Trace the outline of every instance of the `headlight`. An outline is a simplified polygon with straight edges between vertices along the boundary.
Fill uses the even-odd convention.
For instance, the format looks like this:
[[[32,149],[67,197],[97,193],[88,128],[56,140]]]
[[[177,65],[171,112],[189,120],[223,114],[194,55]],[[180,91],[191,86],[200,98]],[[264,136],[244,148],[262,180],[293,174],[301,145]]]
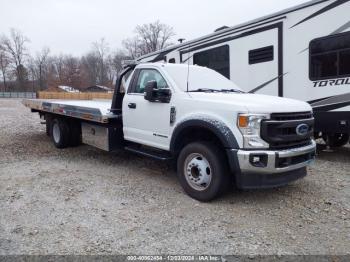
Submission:
[[[268,148],[269,144],[263,140],[260,136],[261,125],[261,121],[269,118],[269,115],[261,114],[238,114],[238,121],[237,125],[239,129],[243,136],[243,144],[244,148],[248,148],[250,149],[257,148]]]

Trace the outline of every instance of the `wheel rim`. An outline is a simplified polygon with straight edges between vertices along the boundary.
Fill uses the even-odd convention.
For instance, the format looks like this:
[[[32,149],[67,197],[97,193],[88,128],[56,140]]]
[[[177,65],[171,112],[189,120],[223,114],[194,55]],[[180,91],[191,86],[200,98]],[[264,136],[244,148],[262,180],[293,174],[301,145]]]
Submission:
[[[55,142],[55,143],[59,143],[60,139],[60,129],[57,123],[54,123],[53,126],[52,135],[53,133],[53,138]]]
[[[198,191],[203,191],[207,189],[210,185],[212,178],[212,170],[208,160],[202,155],[197,153],[192,153],[186,158],[184,168],[184,172],[186,179],[187,183],[194,189]]]
[[[326,134],[322,136],[324,142],[329,145],[332,146],[336,146],[336,147],[345,145],[348,143],[349,139],[349,134],[339,133],[335,133],[337,134],[329,135]]]
[[[340,133],[342,134],[336,134],[335,136],[335,140],[339,142],[345,142],[349,139],[347,134]]]

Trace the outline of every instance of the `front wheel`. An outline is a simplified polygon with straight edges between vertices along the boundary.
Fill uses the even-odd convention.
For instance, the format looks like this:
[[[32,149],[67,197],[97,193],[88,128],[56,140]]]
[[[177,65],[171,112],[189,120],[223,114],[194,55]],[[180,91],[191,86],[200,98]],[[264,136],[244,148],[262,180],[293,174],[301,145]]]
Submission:
[[[179,180],[186,193],[194,199],[205,202],[212,200],[224,193],[230,184],[227,161],[225,155],[217,146],[212,143],[206,142],[197,142],[186,145],[180,153],[177,164]]]
[[[349,134],[343,133],[339,133],[337,134],[324,134],[323,137],[324,142],[331,147],[340,147],[344,146],[348,143],[350,138]]]

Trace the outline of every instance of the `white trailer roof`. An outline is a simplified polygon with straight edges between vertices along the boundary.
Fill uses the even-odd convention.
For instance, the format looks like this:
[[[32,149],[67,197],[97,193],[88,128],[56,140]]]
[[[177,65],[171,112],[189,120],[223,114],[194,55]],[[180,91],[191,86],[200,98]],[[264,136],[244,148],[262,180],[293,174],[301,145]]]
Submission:
[[[283,10],[272,14],[255,19],[244,23],[239,24],[235,26],[212,33],[189,41],[184,42],[181,44],[175,45],[165,49],[147,54],[138,58],[138,60],[141,60],[148,57],[154,56],[158,54],[167,53],[172,51],[181,47],[185,47],[195,43],[212,37],[219,36],[222,34],[241,28],[243,28],[247,26],[255,24],[274,18],[279,17],[283,15],[309,7],[315,5],[325,2],[329,2],[333,0],[312,0],[296,6],[289,8]]]

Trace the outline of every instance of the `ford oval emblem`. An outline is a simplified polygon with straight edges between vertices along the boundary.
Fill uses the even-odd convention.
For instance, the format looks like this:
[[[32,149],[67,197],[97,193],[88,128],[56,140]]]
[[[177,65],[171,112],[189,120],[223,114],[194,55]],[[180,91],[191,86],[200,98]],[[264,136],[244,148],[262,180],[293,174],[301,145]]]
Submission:
[[[300,136],[304,136],[308,134],[309,129],[309,125],[305,124],[301,124],[297,126],[296,129],[296,134]]]

